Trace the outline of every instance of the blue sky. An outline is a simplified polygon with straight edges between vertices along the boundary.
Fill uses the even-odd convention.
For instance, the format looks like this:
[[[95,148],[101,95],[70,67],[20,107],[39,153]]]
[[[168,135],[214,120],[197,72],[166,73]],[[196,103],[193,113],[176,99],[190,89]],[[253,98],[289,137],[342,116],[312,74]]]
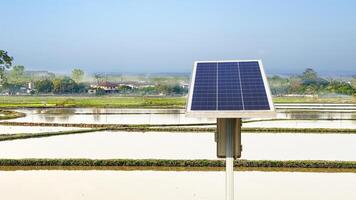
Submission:
[[[285,74],[298,73],[308,67],[312,67],[322,74],[333,75],[348,75],[356,74],[356,1],[346,0],[303,0],[287,1],[279,0],[212,1],[208,0],[146,1],[70,0],[0,0],[1,9],[0,32],[0,49],[6,50],[15,58],[16,64],[22,64],[32,70],[48,70],[58,72],[68,72],[75,66],[90,72],[190,72],[194,60],[245,59],[262,59],[268,74]]]

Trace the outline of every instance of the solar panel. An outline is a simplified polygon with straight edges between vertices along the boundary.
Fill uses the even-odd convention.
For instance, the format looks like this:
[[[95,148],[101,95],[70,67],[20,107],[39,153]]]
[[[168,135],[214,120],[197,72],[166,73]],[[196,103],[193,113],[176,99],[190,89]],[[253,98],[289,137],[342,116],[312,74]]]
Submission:
[[[250,61],[206,61],[196,62],[194,68],[189,96],[187,111],[188,113],[205,114],[211,114],[212,117],[239,117],[256,115],[258,116],[262,116],[270,114],[274,114],[274,109],[268,84],[264,72],[261,61],[255,60]]]

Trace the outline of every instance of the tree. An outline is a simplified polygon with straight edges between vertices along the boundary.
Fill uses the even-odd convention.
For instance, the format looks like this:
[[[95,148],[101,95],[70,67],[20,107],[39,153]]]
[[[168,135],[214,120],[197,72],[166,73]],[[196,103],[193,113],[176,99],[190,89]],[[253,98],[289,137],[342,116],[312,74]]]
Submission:
[[[84,75],[84,71],[83,71],[80,69],[73,69],[72,72],[72,79],[77,83],[81,82],[83,79]]]
[[[356,75],[352,77],[354,78],[351,80],[351,84],[354,89],[356,90]]]
[[[299,77],[291,77],[290,79],[290,83],[288,89],[288,93],[297,94],[301,94],[303,92],[302,89],[303,88],[302,85],[301,81]]]
[[[35,90],[40,93],[49,93],[53,91],[54,85],[52,81],[47,79],[43,79],[45,80],[40,80],[36,81],[34,85],[35,85]]]
[[[289,79],[287,78],[283,78],[279,76],[275,75],[272,77],[268,77],[268,81],[271,88],[271,91],[273,95],[279,95],[288,93],[289,81]]]
[[[103,82],[103,78],[104,78],[101,74],[97,73],[95,73],[94,76],[93,76],[96,82],[96,84],[101,84],[99,83]]]
[[[101,96],[106,94],[105,90],[101,88],[97,88],[99,89],[96,89],[96,93],[94,93],[98,96]]]
[[[313,95],[317,94],[318,90],[316,86],[314,85],[309,85],[305,87],[304,90],[304,94],[308,94]]]
[[[17,66],[14,66],[10,72],[8,79],[8,81],[14,84],[21,84],[25,81],[24,78],[24,73],[25,69],[24,66],[20,65],[15,65]]]
[[[329,83],[329,84],[326,89],[327,89],[328,92],[339,94],[352,95],[354,92],[354,90],[350,84],[343,81],[337,80],[331,80]]]
[[[301,77],[304,84],[316,83],[318,79],[318,76],[316,72],[311,68],[307,68],[303,73]]]
[[[72,79],[67,77],[65,77],[61,79],[54,79],[53,82],[53,92],[56,93],[72,93],[77,92],[78,88],[78,86],[76,82]]]
[[[10,68],[12,64],[13,58],[14,57],[9,56],[7,52],[3,50],[0,50],[0,85],[2,85],[6,83],[5,74],[5,70]]]
[[[127,93],[131,91],[132,91],[133,88],[127,85],[122,85],[118,87],[118,89],[120,92],[121,93]]]
[[[353,89],[353,96],[356,97],[356,76],[353,76],[353,79],[351,81],[351,85]]]

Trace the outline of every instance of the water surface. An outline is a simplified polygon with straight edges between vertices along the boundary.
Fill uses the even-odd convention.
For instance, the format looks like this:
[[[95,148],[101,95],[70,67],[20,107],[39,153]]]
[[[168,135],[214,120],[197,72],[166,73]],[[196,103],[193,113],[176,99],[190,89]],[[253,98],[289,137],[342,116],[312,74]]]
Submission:
[[[216,146],[213,133],[179,133],[157,132],[144,133],[136,132],[112,132],[107,131],[101,132],[90,133],[21,140],[7,141],[0,142],[0,158],[91,158],[104,159],[117,158],[140,159],[216,159]],[[243,134],[242,137],[243,146],[242,159],[261,160],[356,160],[356,134],[329,134],[325,135],[319,134],[279,134]]]
[[[261,127],[280,128],[330,128],[351,129],[355,129],[356,127],[356,120],[274,120],[270,121],[261,121],[245,123],[242,125],[245,127]]]
[[[121,199],[140,200],[144,199],[181,200],[213,200],[225,198],[225,172],[177,172],[171,171],[167,172],[159,171],[62,171],[0,171],[0,177],[1,195],[2,199],[35,199],[39,200],[56,199],[76,200]],[[235,198],[239,199],[258,200],[262,199],[285,200],[315,199],[332,200],[338,199],[347,200],[352,200],[356,199],[356,173],[301,173],[279,172],[235,172]]]
[[[25,117],[9,120],[6,121],[44,123],[77,123],[100,124],[176,124],[199,123],[214,123],[217,121],[212,118],[194,118],[188,117],[181,113],[181,110],[148,109],[107,109],[85,108],[77,108],[55,109],[23,109],[17,111],[24,112],[28,115]],[[277,113],[277,118],[284,119],[295,119],[297,120],[279,121],[269,121],[257,122],[246,124],[247,127],[290,127],[319,128],[356,128],[356,114],[351,112],[313,112],[298,112],[281,112]],[[314,120],[300,120],[302,119],[316,119]],[[324,119],[336,119],[334,120],[322,120]]]

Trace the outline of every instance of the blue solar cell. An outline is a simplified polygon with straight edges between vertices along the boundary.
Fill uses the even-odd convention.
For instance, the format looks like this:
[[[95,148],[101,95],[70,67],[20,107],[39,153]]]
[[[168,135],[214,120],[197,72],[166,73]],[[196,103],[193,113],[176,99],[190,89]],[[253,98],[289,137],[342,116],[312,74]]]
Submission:
[[[269,110],[270,108],[260,68],[259,63],[255,61],[251,62],[243,61],[245,62],[215,62],[197,63],[195,75],[195,79],[194,88],[192,96],[191,110]]]
[[[218,64],[218,110],[243,110],[243,105],[240,82],[239,73],[238,63],[236,62],[223,62]]]
[[[194,92],[192,97],[192,101],[191,110],[216,110],[217,108],[217,63],[198,63],[196,67],[196,71],[194,88]]]
[[[241,83],[244,105],[244,109],[247,110],[266,110],[270,109],[268,100],[267,95],[265,89],[263,80],[258,62],[239,62],[240,75],[241,79]]]

